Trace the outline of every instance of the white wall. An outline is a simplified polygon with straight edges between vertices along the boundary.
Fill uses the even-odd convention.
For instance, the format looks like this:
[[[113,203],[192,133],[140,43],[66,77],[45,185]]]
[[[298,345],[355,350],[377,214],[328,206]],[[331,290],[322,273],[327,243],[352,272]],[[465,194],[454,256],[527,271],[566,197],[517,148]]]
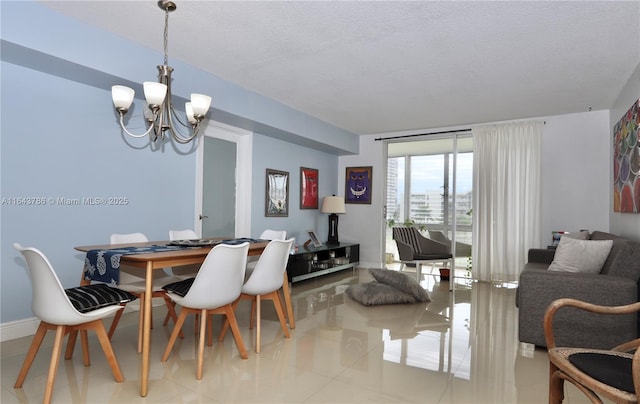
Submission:
[[[345,173],[346,167],[361,166],[373,166],[372,197],[372,204],[346,204],[346,213],[339,218],[339,233],[340,241],[351,241],[360,243],[360,263],[362,267],[381,267],[383,262],[382,258],[384,241],[382,236],[385,226],[382,210],[384,205],[383,194],[384,185],[383,160],[383,142],[374,140],[377,136],[360,136],[360,154],[355,156],[344,156],[339,158],[338,181],[339,196],[345,196]]]
[[[634,102],[638,101],[640,97],[640,65],[639,63],[615,102],[610,112],[609,139],[608,145],[609,155],[609,179],[613,178],[613,137],[613,127]],[[608,191],[610,204],[610,228],[612,233],[617,234],[634,239],[640,240],[640,214],[628,213],[619,213],[613,212],[613,207],[612,203],[613,199],[613,186],[611,179],[610,184]]]
[[[589,112],[536,118],[545,120],[542,149],[542,206],[541,220],[542,238],[539,246],[544,247],[551,242],[551,230],[576,231],[582,229],[609,231],[609,195],[610,191],[609,160],[609,122],[608,111]],[[384,143],[374,139],[380,137],[461,129],[457,127],[448,127],[425,130],[360,136],[360,155],[340,157],[338,189],[344,194],[344,174],[346,166],[373,166],[373,201],[371,205],[347,205],[347,213],[340,218],[339,234],[342,239],[361,243],[360,260],[363,267],[378,267],[382,265],[384,246],[384,222],[382,217],[384,177],[383,151]]]
[[[551,230],[561,230],[573,232],[583,229],[609,231],[609,202],[610,186],[609,165],[609,123],[608,110],[562,115],[546,117],[542,143],[542,159],[541,188],[542,192],[541,215],[541,237],[540,246],[544,247],[551,243]]]

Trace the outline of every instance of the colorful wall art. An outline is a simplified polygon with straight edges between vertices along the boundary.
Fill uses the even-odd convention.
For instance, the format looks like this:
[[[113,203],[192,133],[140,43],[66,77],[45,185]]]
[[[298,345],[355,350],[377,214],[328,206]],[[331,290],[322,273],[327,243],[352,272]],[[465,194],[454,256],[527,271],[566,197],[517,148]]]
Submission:
[[[615,125],[613,129],[614,153],[613,165],[614,187],[614,212],[625,212],[640,213],[640,110],[640,98],[629,109],[624,115]]]
[[[349,204],[371,204],[371,187],[373,179],[372,176],[372,166],[368,166],[364,167],[346,167],[345,188],[345,203]]]

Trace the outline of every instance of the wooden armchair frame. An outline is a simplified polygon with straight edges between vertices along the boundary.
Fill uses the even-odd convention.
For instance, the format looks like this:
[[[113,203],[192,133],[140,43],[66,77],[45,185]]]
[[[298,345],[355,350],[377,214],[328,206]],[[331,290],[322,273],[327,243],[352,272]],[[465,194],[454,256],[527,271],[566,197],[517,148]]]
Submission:
[[[598,355],[605,355],[623,357],[631,360],[632,372],[631,376],[635,393],[640,390],[640,349],[640,338],[629,341],[607,350],[567,347],[556,347],[553,332],[553,317],[561,307],[573,307],[595,313],[615,315],[630,314],[640,311],[640,302],[622,306],[600,306],[573,299],[566,298],[556,300],[548,308],[544,317],[544,328],[550,364],[549,383],[549,403],[561,403],[564,398],[564,380],[568,381],[574,385],[594,403],[602,403],[600,396],[618,403],[638,403],[637,394],[619,389],[593,377],[577,367],[569,360],[570,356],[577,353],[592,353]]]

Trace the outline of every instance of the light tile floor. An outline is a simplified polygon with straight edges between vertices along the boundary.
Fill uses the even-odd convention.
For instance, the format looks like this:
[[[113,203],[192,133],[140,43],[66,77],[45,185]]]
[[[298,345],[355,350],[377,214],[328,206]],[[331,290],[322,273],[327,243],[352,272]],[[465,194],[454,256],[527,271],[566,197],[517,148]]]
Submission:
[[[193,331],[193,318],[185,326],[185,338],[177,343],[167,363],[159,362],[172,328],[160,326],[165,313],[162,305],[154,308],[149,393],[145,399],[139,396],[140,357],[136,352],[137,312],[125,313],[112,342],[125,378],[123,384],[115,382],[95,337],[90,336],[91,366],[83,367],[79,344],[72,360],[61,360],[53,396],[55,403],[217,403],[285,402],[307,403],[547,403],[548,364],[545,350],[540,349],[520,351],[517,336],[517,314],[514,285],[473,282],[463,276],[456,278],[455,293],[448,292],[448,282],[440,282],[439,277],[426,273],[421,283],[430,293],[432,300],[429,304],[364,307],[345,297],[344,291],[348,285],[372,280],[367,270],[359,269],[329,275],[293,285],[292,292],[296,323],[290,339],[284,338],[269,301],[263,307],[262,352],[255,355],[255,334],[248,329],[249,302],[242,302],[238,308],[239,323],[250,358],[241,360],[230,332],[222,343],[206,348],[203,380],[195,379],[197,338]],[[48,334],[22,389],[14,389],[13,385],[32,337],[8,341],[1,343],[1,403],[41,403],[50,357],[53,333]],[[567,385],[565,402],[587,402],[576,389]],[[221,321],[216,318],[214,332],[219,332]]]

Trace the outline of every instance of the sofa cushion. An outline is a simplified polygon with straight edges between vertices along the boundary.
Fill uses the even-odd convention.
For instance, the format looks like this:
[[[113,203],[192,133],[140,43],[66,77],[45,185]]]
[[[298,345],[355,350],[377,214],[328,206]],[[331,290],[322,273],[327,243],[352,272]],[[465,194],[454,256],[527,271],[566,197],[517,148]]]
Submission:
[[[613,246],[610,254],[611,262],[608,259],[603,270],[603,274],[606,269],[608,275],[625,277],[633,280],[637,282],[640,280],[640,242],[636,241],[621,239],[613,240]]]
[[[554,259],[549,268],[550,271],[558,271],[580,273],[587,273],[596,274],[600,273],[606,260],[610,253],[613,241],[611,240],[579,240],[566,237],[562,237],[555,252]]]
[[[567,237],[575,239],[584,240],[590,239],[590,235],[588,231],[586,230],[581,230],[581,231],[573,233],[568,233],[563,235],[562,237]]]
[[[620,237],[613,234],[599,231],[594,231],[591,235],[590,239],[593,240],[614,240],[620,238]]]

